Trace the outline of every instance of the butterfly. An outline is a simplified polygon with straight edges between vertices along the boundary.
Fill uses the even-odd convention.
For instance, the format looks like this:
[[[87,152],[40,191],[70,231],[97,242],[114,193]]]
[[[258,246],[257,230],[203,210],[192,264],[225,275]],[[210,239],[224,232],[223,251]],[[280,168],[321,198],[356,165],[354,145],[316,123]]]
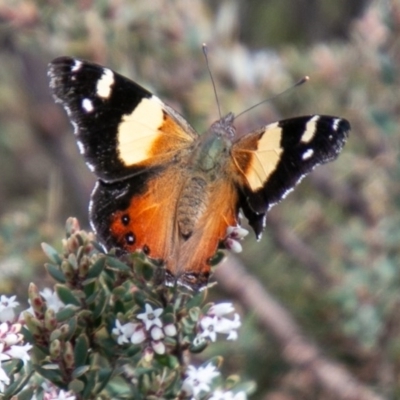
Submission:
[[[143,87],[110,69],[82,60],[61,56],[49,64],[50,87],[56,102],[61,103],[71,120],[79,149],[89,168],[99,178],[92,193],[89,210],[92,227],[106,249],[115,247],[131,252],[140,250],[153,259],[162,261],[165,266],[165,280],[170,286],[176,283],[198,290],[207,285],[211,269],[210,264],[218,249],[233,229],[240,226],[239,211],[245,216],[259,239],[264,228],[268,210],[287,195],[301,179],[317,165],[334,160],[342,150],[350,130],[350,123],[343,118],[321,115],[300,116],[273,123],[246,134],[238,135],[234,126],[234,115],[229,113],[211,125],[205,133],[199,135],[180,114]]]

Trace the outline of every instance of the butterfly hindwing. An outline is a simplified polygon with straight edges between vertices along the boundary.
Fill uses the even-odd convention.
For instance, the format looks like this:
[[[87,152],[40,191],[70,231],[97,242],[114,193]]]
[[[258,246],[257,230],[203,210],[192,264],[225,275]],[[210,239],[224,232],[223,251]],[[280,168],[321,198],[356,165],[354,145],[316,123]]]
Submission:
[[[262,217],[271,207],[285,197],[303,177],[311,171],[315,166],[334,160],[340,152],[347,138],[350,127],[348,121],[335,117],[319,115],[292,118],[268,125],[266,127],[246,135],[233,144],[232,155],[236,166],[240,172],[241,180],[241,189],[244,194],[246,204],[243,208],[245,215],[257,225],[256,234],[259,234]]]
[[[74,126],[79,148],[91,170],[104,181],[111,182],[135,175],[153,166],[166,165],[172,160],[177,152],[190,146],[197,135],[181,116],[148,91],[134,82],[111,70],[89,62],[67,57],[61,57],[54,60],[49,67],[50,84],[56,101],[64,106]]]

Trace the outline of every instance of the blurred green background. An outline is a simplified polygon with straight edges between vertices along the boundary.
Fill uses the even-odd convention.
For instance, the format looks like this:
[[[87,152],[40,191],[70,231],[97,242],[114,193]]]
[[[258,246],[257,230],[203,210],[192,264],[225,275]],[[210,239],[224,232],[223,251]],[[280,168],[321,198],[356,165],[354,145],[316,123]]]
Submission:
[[[399,275],[400,207],[399,123],[400,5],[398,1],[376,1],[237,0],[216,1],[186,0],[127,1],[0,0],[0,294],[16,293],[25,300],[28,281],[44,286],[53,284],[44,272],[40,242],[45,241],[60,249],[65,218],[75,215],[88,229],[87,206],[95,178],[87,169],[79,154],[70,125],[63,110],[54,103],[49,93],[46,71],[48,62],[60,55],[76,56],[106,65],[142,84],[182,113],[199,132],[203,132],[219,115],[201,48],[203,41],[209,45],[209,57],[223,113],[241,111],[266,98],[282,91],[305,75],[311,76],[310,82],[246,114],[237,121],[238,132],[243,132],[277,120],[303,114],[331,114],[347,118],[353,124],[350,139],[337,162],[317,168],[287,199],[270,211],[263,239],[258,244],[252,234],[247,238],[240,259],[249,274],[255,276],[302,328],[305,334],[331,359],[337,361],[358,380],[388,398],[400,398],[400,279]],[[338,398],[304,369],[295,368],[284,360],[274,337],[260,323],[254,313],[246,311],[239,301],[235,303],[243,316],[243,325],[238,343],[213,344],[205,355],[225,354],[225,371],[238,373],[258,383],[255,399],[277,400]],[[222,284],[211,291],[212,299],[228,299]]]

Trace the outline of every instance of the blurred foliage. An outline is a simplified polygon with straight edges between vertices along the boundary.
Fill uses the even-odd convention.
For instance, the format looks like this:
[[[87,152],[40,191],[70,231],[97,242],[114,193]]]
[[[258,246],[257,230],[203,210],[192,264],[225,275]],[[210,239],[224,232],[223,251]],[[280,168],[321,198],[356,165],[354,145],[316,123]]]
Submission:
[[[44,260],[38,245],[43,240],[57,247],[65,217],[74,215],[87,225],[87,204],[95,179],[87,170],[77,150],[71,128],[63,111],[50,98],[46,74],[46,64],[58,55],[76,56],[106,65],[135,80],[156,93],[183,114],[200,133],[219,116],[201,48],[203,42],[208,42],[210,61],[223,113],[229,111],[239,112],[285,89],[304,75],[311,75],[309,83],[254,110],[237,120],[238,131],[243,132],[275,120],[302,114],[324,113],[345,117],[353,124],[350,139],[336,162],[318,169],[270,213],[264,238],[258,244],[250,234],[241,258],[251,272],[287,307],[304,329],[329,356],[341,362],[359,379],[389,398],[400,397],[400,317],[399,312],[400,169],[398,164],[400,99],[398,92],[400,60],[400,3],[372,1],[364,10],[360,1],[351,11],[344,6],[329,20],[329,12],[317,9],[309,24],[307,10],[293,14],[292,2],[249,2],[247,6],[238,1],[203,2],[199,0],[187,1],[64,1],[2,0],[0,8],[0,291],[6,293],[22,292],[30,279],[39,284]],[[216,353],[226,352],[225,369],[241,364],[243,376],[258,381],[257,398],[271,399],[331,399],[330,394],[312,384],[312,378],[284,363],[268,332],[261,331],[254,317],[248,312],[237,346],[208,349]],[[279,43],[279,50],[266,46],[268,36],[273,44]],[[213,296],[224,296],[215,287]],[[316,27],[316,15],[324,21]]]

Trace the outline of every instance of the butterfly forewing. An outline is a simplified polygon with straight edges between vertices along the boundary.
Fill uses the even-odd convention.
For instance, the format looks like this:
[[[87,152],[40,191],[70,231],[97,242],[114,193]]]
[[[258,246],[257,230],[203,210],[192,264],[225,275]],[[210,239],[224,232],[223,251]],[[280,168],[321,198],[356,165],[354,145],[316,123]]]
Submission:
[[[111,182],[135,175],[149,168],[162,165],[166,166],[180,150],[189,147],[197,135],[181,116],[141,86],[111,70],[92,63],[66,57],[61,57],[54,60],[49,67],[50,85],[57,102],[61,103],[66,110],[74,127],[79,147],[89,167],[97,176],[106,181]]]
[[[283,199],[305,175],[311,171],[315,166],[334,160],[340,152],[348,136],[350,128],[348,121],[336,117],[315,115],[292,118],[268,125],[264,128],[246,135],[234,144],[232,148],[232,155],[236,165],[242,177],[242,187],[250,207],[257,214],[265,214],[271,206]]]

